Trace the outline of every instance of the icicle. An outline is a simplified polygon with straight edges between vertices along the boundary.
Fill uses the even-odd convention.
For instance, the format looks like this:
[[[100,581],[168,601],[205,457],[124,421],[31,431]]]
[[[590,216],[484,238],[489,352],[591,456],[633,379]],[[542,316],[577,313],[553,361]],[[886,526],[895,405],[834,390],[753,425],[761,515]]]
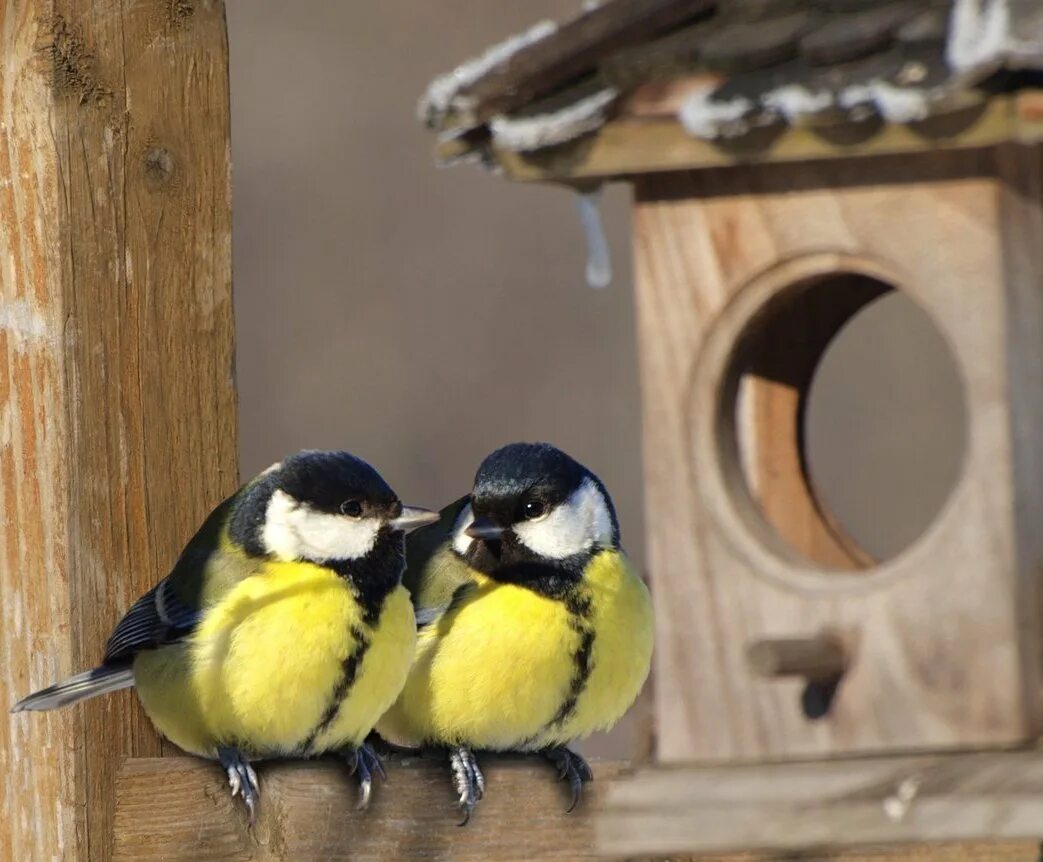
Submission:
[[[608,244],[600,214],[601,186],[591,190],[579,192],[577,204],[587,244],[588,254],[585,272],[586,280],[590,287],[600,289],[610,285],[612,278],[612,270]]]

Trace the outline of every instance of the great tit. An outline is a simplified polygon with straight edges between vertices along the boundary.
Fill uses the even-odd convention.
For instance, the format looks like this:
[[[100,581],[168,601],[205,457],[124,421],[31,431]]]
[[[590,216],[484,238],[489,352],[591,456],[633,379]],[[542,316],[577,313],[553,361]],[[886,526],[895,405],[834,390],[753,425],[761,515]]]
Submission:
[[[380,736],[396,746],[446,749],[465,824],[486,787],[473,750],[541,752],[570,783],[573,809],[592,770],[568,745],[594,731],[611,727],[633,703],[647,676],[652,652],[653,619],[649,593],[620,548],[619,526],[612,502],[600,479],[563,452],[547,444],[511,444],[489,455],[478,469],[471,494],[444,509],[439,523],[418,531],[407,540],[407,569],[404,582],[411,592],[420,626],[416,659],[400,696],[376,727]]]
[[[169,575],[134,604],[109,638],[102,665],[24,698],[11,711],[52,709],[133,685],[157,730],[186,752],[218,760],[225,769],[233,796],[241,795],[253,823],[260,792],[251,759],[343,753],[360,782],[360,808],[368,804],[373,774],[383,772],[378,758],[363,740],[401,690],[415,651],[416,627],[408,593],[400,584],[404,565],[404,531],[436,521],[437,513],[405,506],[371,465],[345,452],[303,451],[269,468],[217,507],[186,546]]]

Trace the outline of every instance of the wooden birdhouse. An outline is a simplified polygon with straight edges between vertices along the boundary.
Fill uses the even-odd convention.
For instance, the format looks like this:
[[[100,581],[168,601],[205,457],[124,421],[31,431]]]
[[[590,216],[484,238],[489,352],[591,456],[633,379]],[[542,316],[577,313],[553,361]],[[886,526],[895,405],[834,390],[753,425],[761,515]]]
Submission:
[[[583,191],[605,180],[632,183],[636,310],[642,388],[649,573],[657,608],[654,761],[659,765],[703,764],[730,769],[649,774],[621,783],[603,828],[629,852],[668,852],[737,846],[1043,835],[1043,824],[996,813],[996,775],[1043,776],[1037,763],[968,759],[958,751],[1031,748],[1041,732],[1041,583],[1043,567],[1043,149],[1043,7],[1034,0],[944,0],[715,3],[710,0],[613,0],[561,26],[543,22],[435,81],[420,106],[445,162],[474,158],[516,180],[564,183]],[[893,556],[878,558],[858,546],[830,516],[807,472],[802,421],[813,371],[836,334],[862,308],[892,291],[906,296],[928,319],[950,358],[962,395],[959,474],[940,510],[919,538]],[[834,831],[800,816],[814,798],[856,812]],[[875,758],[752,773],[750,765],[857,756]],[[933,820],[918,803],[925,794],[947,813]],[[970,794],[981,808],[943,808]]]

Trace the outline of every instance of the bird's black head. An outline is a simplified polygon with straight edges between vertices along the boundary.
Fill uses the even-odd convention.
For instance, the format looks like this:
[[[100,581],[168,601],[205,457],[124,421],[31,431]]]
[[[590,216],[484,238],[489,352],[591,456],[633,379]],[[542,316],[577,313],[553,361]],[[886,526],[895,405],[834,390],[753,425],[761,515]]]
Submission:
[[[513,443],[496,451],[484,459],[476,475],[469,509],[463,510],[454,535],[454,548],[474,567],[497,580],[524,583],[546,592],[556,592],[561,585],[578,579],[591,556],[602,548],[619,546],[619,528],[612,501],[598,477],[562,451],[548,444]]]
[[[345,451],[302,451],[274,465],[242,488],[229,522],[229,534],[248,554],[283,561],[305,561],[328,565],[360,584],[370,579],[399,581],[404,563],[403,532],[438,519],[436,514],[423,509],[405,507],[374,467]]]
[[[347,452],[306,450],[291,456],[278,465],[275,474],[277,488],[301,504],[307,505],[313,511],[333,515],[352,514],[357,518],[371,516],[393,518],[400,514],[402,506],[397,496],[378,472],[365,461]]]

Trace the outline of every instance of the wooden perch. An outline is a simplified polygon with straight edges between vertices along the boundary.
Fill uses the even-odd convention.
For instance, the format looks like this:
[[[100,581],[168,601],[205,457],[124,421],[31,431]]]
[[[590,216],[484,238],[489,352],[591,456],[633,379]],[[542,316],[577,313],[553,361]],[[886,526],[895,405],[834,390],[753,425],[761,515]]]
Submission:
[[[616,780],[602,797],[595,821],[598,844],[622,856],[720,852],[734,849],[787,851],[898,843],[1022,840],[1035,843],[1032,850],[1020,844],[1020,855],[1010,855],[979,844],[977,859],[1036,859],[1043,832],[1043,751],[851,759],[785,764],[695,768],[689,767],[650,769]],[[908,858],[949,859],[949,850],[930,856],[922,849]]]
[[[980,842],[884,847],[885,842],[1043,832],[1043,755],[1035,753],[848,761],[755,767],[652,770],[630,775],[621,763],[599,763],[577,811],[565,814],[569,794],[548,764],[538,759],[483,758],[488,791],[470,824],[461,829],[445,763],[425,758],[396,758],[387,763],[388,780],[377,785],[370,810],[356,811],[357,786],[338,761],[261,764],[262,803],[258,823],[251,835],[240,800],[232,800],[220,768],[195,758],[131,759],[123,764],[117,783],[115,859],[130,862],[197,862],[201,860],[258,860],[264,862],[411,859],[458,861],[631,858],[635,855],[719,851],[697,857],[702,862],[751,862],[798,858],[807,862],[1027,862],[1036,858],[1037,842]],[[838,845],[835,850],[780,855],[756,847],[797,847],[825,843]],[[738,853],[721,853],[749,841],[751,846]]]
[[[747,648],[747,660],[753,670],[759,675],[766,678],[776,678],[797,676],[810,681],[825,681],[840,678],[847,666],[847,657],[843,645],[834,637],[823,635],[809,638],[767,639],[754,642]]]
[[[549,764],[540,759],[498,760],[482,757],[488,791],[468,826],[461,828],[446,762],[431,758],[394,758],[386,763],[388,779],[376,785],[370,810],[356,811],[357,786],[344,765],[336,761],[261,764],[258,769],[262,796],[258,823],[251,835],[241,801],[232,799],[222,770],[217,765],[192,758],[151,758],[126,760],[117,782],[115,859],[137,862],[197,862],[201,860],[367,860],[451,858],[455,860],[548,859],[579,860],[596,858],[590,813],[605,792],[607,781],[621,772],[620,764],[595,763],[595,781],[586,787],[579,809],[568,815],[569,790]]]

